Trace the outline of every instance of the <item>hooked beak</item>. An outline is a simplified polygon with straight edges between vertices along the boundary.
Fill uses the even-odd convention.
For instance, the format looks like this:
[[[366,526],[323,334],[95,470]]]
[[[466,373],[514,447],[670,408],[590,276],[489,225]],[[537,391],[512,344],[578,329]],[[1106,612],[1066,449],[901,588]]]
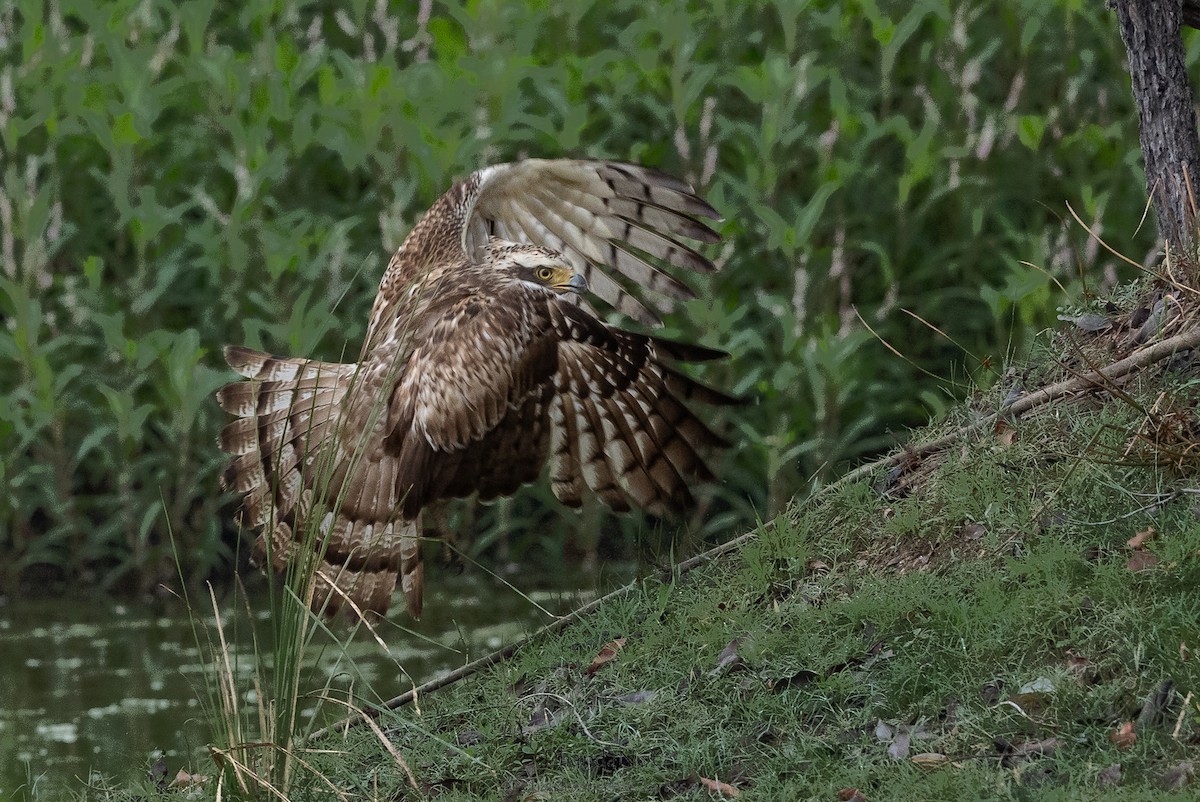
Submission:
[[[574,273],[566,286],[567,289],[578,294],[583,294],[587,292],[590,287],[582,274]]]

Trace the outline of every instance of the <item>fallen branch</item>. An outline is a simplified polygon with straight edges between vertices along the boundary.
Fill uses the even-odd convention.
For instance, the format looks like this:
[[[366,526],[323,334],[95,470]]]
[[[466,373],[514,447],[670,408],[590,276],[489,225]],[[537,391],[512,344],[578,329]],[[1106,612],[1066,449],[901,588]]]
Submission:
[[[911,447],[853,470],[837,481],[818,491],[818,496],[862,479],[883,468],[890,467],[914,456],[926,456],[946,448],[965,436],[992,426],[1003,415],[1018,415],[1075,392],[1098,386],[1102,387],[1116,379],[1169,357],[1179,351],[1200,347],[1200,325],[1178,335],[1142,349],[1123,359],[1106,366],[1055,384],[1021,397],[984,418],[944,436],[915,447]],[[399,709],[423,695],[440,689],[506,660],[519,650],[538,639],[566,628],[606,603],[629,594],[641,585],[636,581],[615,590],[552,622],[524,638],[392,699],[315,732],[308,738],[309,743],[334,732],[344,732],[366,718],[374,718],[384,711]],[[679,576],[737,549],[757,536],[757,531],[751,531],[678,564],[663,574]]]
[[[914,456],[924,457],[942,450],[969,434],[992,427],[1003,416],[1016,416],[1067,395],[1094,387],[1103,387],[1114,380],[1167,358],[1180,351],[1200,347],[1200,326],[1196,326],[1175,336],[1135,352],[1128,357],[1095,370],[1049,386],[1020,397],[991,414],[944,436],[920,445],[908,448],[857,468],[825,488],[826,491],[856,482],[883,468],[888,468]]]

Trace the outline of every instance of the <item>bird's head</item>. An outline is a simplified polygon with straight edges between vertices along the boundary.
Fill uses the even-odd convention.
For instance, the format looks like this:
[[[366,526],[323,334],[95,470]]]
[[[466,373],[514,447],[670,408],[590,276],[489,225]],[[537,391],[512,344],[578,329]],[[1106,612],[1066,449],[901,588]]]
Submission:
[[[548,288],[559,293],[573,292],[581,294],[587,291],[588,285],[583,276],[564,264],[517,265],[513,270],[520,280],[539,286]]]
[[[499,267],[508,269],[516,279],[543,288],[547,288],[559,293],[573,292],[582,294],[588,290],[588,284],[584,277],[565,261],[562,255],[554,251],[538,246],[519,244],[510,244],[493,250],[493,257],[497,262]]]

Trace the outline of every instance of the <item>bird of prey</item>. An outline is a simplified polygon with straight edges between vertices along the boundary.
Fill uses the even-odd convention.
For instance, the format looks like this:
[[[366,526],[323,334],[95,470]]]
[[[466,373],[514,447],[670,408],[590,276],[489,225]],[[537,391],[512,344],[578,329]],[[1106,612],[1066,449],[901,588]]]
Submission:
[[[659,516],[692,503],[691,484],[713,478],[703,455],[726,444],[684,402],[726,405],[736,400],[681,373],[676,363],[723,358],[724,352],[629,331],[603,322],[582,297],[585,288],[609,306],[643,324],[654,324],[673,301],[695,297],[689,288],[662,268],[713,271],[713,263],[680,239],[715,242],[720,237],[700,220],[720,217],[682,181],[643,166],[609,161],[527,160],[483,168],[454,186],[423,216],[391,259],[380,283],[359,360],[352,365],[273,356],[242,347],[226,347],[225,360],[246,379],[220,389],[217,400],[235,419],[223,429],[219,446],[232,456],[223,484],[244,495],[239,522],[261,530],[254,549],[257,560],[281,572],[302,555],[317,561],[312,608],[331,616],[345,606],[355,615],[385,613],[399,581],[410,615],[419,617],[422,607],[421,510],[438,501],[477,493],[482,501],[510,494],[538,477],[547,461],[553,493],[565,505],[577,507],[588,492],[619,512],[637,506]]]

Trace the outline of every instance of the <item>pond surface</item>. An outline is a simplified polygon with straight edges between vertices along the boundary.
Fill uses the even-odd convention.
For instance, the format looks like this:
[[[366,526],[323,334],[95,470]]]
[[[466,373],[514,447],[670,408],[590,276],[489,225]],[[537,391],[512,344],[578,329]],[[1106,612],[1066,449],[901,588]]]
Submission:
[[[182,768],[210,775],[214,769],[205,745],[214,741],[212,703],[216,687],[208,638],[217,639],[210,600],[192,598],[198,612],[194,624],[183,603],[165,608],[84,598],[73,600],[11,601],[0,608],[0,800],[76,798],[101,777],[120,787],[142,776],[161,756],[171,778]],[[611,589],[625,578],[616,574],[600,577],[565,570],[555,577],[538,576],[539,590],[531,590],[528,575],[513,580],[520,592],[496,579],[478,574],[430,577],[423,620],[411,629],[401,599],[378,631],[390,655],[365,631],[358,631],[346,648],[330,647],[332,640],[322,634],[308,651],[312,691],[319,691],[328,679],[333,692],[370,687],[369,701],[390,698],[515,640],[552,620],[547,613],[563,614],[596,596],[597,583]],[[266,624],[270,602],[264,591],[248,605],[228,593],[218,597],[225,636],[237,657],[244,701],[254,702],[249,678],[255,666],[251,630],[258,629],[261,653],[270,653]],[[340,717],[337,710],[322,710],[326,718]],[[333,627],[344,641],[348,627]],[[257,626],[247,626],[251,614]]]

